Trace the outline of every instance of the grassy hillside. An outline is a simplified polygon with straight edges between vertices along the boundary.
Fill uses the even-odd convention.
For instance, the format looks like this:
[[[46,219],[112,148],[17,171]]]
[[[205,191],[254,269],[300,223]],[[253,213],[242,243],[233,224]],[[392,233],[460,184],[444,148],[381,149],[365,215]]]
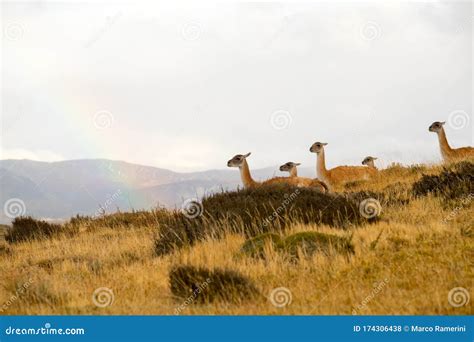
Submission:
[[[372,181],[351,183],[337,189],[337,194],[326,197],[304,191],[292,197],[297,189],[264,190],[258,193],[246,192],[217,194],[186,213],[161,211],[126,213],[96,218],[75,218],[56,234],[30,235],[27,241],[19,240],[0,247],[0,311],[4,314],[274,314],[282,315],[305,314],[473,314],[473,300],[463,301],[464,292],[453,295],[454,288],[462,288],[473,294],[474,224],[474,186],[472,165],[450,165],[445,171],[441,166],[393,166],[383,171]],[[381,210],[376,217],[362,218],[352,211],[368,198],[379,200]],[[337,210],[338,222],[322,219],[333,214],[327,210]],[[262,205],[263,198],[273,198]],[[167,248],[157,250],[165,242]]]

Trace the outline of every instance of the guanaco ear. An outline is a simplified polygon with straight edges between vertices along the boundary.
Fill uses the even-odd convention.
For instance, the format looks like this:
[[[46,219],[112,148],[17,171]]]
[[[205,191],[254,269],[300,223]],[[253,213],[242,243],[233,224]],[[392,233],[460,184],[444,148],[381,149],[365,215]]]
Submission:
[[[251,152],[250,152],[245,155],[243,156],[246,158],[251,155]]]
[[[371,158],[374,160],[375,160],[379,159],[376,157]]]
[[[328,145],[328,143],[320,143],[324,146]]]
[[[441,125],[445,125],[446,122],[444,121],[445,122],[441,122]]]
[[[295,166],[297,166],[301,165],[301,163],[294,163]]]

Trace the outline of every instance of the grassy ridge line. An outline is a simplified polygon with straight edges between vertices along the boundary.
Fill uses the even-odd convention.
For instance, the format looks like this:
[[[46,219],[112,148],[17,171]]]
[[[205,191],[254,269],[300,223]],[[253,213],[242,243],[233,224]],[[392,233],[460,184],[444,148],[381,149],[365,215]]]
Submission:
[[[172,314],[184,302],[177,300],[170,289],[169,274],[175,267],[185,265],[210,269],[227,269],[235,271],[252,280],[263,295],[269,296],[274,288],[285,287],[291,291],[292,303],[283,308],[277,308],[266,299],[256,299],[240,305],[189,305],[182,308],[181,314],[358,314],[472,314],[474,310],[472,298],[467,305],[455,307],[448,302],[448,294],[452,288],[463,287],[472,293],[474,237],[472,233],[474,203],[461,196],[452,203],[439,196],[412,197],[407,190],[425,174],[440,174],[442,167],[415,167],[405,168],[397,166],[383,171],[382,176],[371,181],[352,184],[350,191],[374,191],[398,198],[410,197],[408,202],[397,201],[392,205],[383,207],[383,220],[344,232],[326,225],[289,222],[287,233],[318,232],[344,237],[353,233],[355,256],[349,260],[344,256],[328,256],[317,254],[298,263],[291,263],[274,250],[269,250],[265,261],[238,256],[246,237],[238,234],[225,234],[221,239],[207,238],[191,247],[183,248],[163,257],[156,257],[154,253],[154,240],[158,227],[156,223],[165,213],[120,214],[95,220],[78,220],[79,233],[73,237],[60,236],[10,244],[11,253],[0,254],[0,306],[9,301],[22,285],[29,284],[28,291],[10,304],[4,314]],[[114,301],[106,308],[98,308],[91,299],[95,290],[105,287],[114,293]],[[222,230],[227,232],[233,229],[229,221],[222,221]],[[460,193],[465,194],[470,188],[461,187]]]

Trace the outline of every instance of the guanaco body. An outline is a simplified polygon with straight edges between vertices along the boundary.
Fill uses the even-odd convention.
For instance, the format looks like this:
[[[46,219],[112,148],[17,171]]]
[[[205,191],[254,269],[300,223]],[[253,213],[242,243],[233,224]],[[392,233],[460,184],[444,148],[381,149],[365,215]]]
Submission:
[[[238,167],[240,172],[242,182],[245,188],[253,188],[264,185],[283,184],[287,184],[300,187],[309,186],[322,192],[327,192],[327,187],[325,184],[313,183],[311,179],[307,182],[299,177],[276,177],[263,182],[258,182],[253,179],[251,175],[249,167],[246,158],[252,153],[248,153],[244,155],[240,154],[236,155],[231,159],[227,162],[228,167]]]
[[[378,170],[376,166],[375,165],[375,160],[377,160],[377,158],[376,157],[368,156],[362,161],[362,165],[365,165],[370,168],[376,170]]]
[[[304,177],[298,177],[297,168],[297,166],[301,165],[300,163],[288,162],[279,167],[279,170],[283,172],[289,172],[290,174],[290,178],[299,178],[299,186],[310,187],[314,187],[321,191],[325,192],[329,192],[329,189],[327,185],[323,182],[318,179],[312,179]]]
[[[429,131],[437,133],[440,147],[441,154],[444,162],[448,162],[465,159],[469,158],[474,157],[474,148],[472,147],[451,148],[451,146],[449,145],[445,131],[443,127],[446,122],[435,122],[429,127]]]
[[[369,179],[376,174],[376,170],[362,166],[340,166],[330,169],[331,170],[326,169],[324,147],[328,143],[315,142],[310,148],[310,152],[317,154],[317,160],[316,167],[317,177],[331,186],[342,184],[346,182],[358,180],[365,180]]]

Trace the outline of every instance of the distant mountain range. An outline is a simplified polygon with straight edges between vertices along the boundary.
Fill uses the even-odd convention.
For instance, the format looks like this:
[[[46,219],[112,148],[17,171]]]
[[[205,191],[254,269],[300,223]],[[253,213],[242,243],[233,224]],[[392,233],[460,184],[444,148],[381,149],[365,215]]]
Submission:
[[[187,198],[200,198],[204,195],[219,191],[236,189],[241,183],[238,170],[234,169],[185,173],[181,173],[159,168],[103,159],[88,159],[56,162],[43,162],[28,160],[0,160],[0,199],[3,209],[0,213],[0,223],[10,223],[11,217],[19,213],[45,219],[66,219],[77,214],[86,215],[98,214],[104,211],[110,213],[117,210],[126,211],[134,209],[146,209],[161,206],[178,209]],[[255,179],[267,179],[279,173],[276,167],[252,170],[252,174]],[[305,175],[315,174],[313,169],[301,169],[300,174]]]

